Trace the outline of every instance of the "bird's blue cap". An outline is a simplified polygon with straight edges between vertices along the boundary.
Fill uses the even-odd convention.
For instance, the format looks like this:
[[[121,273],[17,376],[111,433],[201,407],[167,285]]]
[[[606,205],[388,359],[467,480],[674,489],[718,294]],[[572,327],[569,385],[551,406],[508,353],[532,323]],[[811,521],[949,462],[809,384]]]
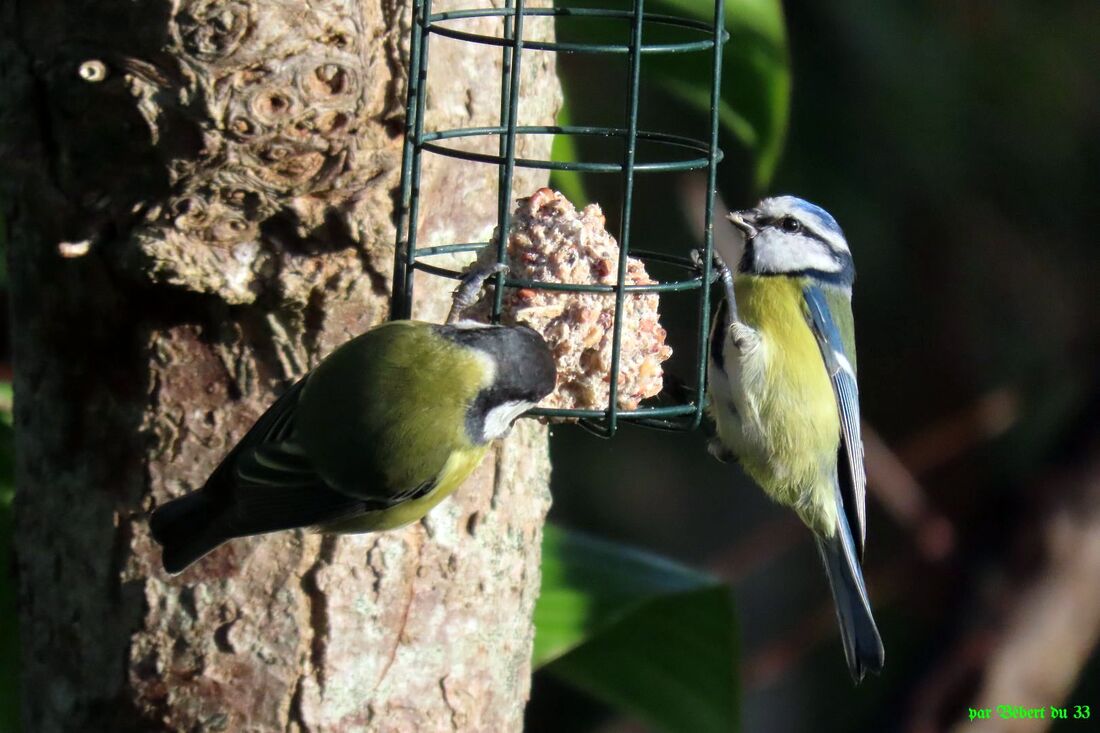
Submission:
[[[794,206],[799,209],[818,218],[823,225],[837,234],[843,236],[843,232],[832,215],[824,209],[817,205],[796,197],[790,197]]]

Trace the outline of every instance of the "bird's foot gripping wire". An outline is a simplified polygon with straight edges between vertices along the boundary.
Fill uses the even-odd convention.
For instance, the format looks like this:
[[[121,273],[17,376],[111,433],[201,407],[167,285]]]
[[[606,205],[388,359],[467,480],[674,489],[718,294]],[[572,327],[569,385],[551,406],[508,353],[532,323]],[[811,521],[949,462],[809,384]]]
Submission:
[[[735,313],[736,309],[736,301],[734,293],[733,277],[731,271],[721,259],[716,257],[716,267],[727,301],[732,312]]]
[[[737,312],[732,271],[716,253],[713,257],[713,267],[718,280],[722,283],[722,288],[728,304],[728,321],[727,326],[736,320]],[[690,258],[697,269],[701,272],[703,271],[703,254],[701,249],[693,249],[690,253]]]
[[[501,263],[476,263],[473,267],[463,275],[459,285],[455,290],[452,296],[452,306],[446,321],[449,324],[461,320],[465,312],[477,301],[486,280],[499,273],[504,273],[508,272],[508,266]]]
[[[703,250],[699,248],[694,248],[689,253],[689,258],[696,269],[701,273],[704,271]],[[716,266],[719,261],[718,258],[715,256],[712,260]]]

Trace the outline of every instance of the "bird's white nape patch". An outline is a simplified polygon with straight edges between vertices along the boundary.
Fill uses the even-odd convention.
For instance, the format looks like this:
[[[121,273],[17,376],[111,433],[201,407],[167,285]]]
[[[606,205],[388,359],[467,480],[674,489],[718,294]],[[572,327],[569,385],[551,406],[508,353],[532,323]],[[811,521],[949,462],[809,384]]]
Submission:
[[[486,441],[494,440],[501,437],[507,433],[515,419],[528,410],[535,406],[535,403],[526,401],[507,401],[492,408],[485,414],[483,426],[483,434]]]
[[[445,325],[461,330],[484,329],[490,329],[499,328],[499,326],[492,324],[488,324],[480,321],[469,319],[462,319]]]
[[[473,349],[471,355],[482,365],[481,388],[489,388],[495,382],[498,367],[497,362],[493,356],[486,352],[475,349]]]

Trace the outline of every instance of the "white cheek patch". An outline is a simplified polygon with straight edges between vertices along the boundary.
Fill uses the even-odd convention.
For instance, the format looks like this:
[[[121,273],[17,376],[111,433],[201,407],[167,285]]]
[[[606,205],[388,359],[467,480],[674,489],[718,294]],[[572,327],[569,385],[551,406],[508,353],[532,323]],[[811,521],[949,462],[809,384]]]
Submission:
[[[825,244],[805,237],[788,235],[776,236],[768,230],[754,239],[754,257],[757,270],[761,272],[776,273],[798,272],[804,270],[815,270],[828,273],[840,272],[844,267],[831,252]]]
[[[494,407],[486,413],[483,426],[483,434],[486,441],[494,440],[506,434],[515,419],[528,410],[535,406],[535,403],[524,401],[508,401]]]

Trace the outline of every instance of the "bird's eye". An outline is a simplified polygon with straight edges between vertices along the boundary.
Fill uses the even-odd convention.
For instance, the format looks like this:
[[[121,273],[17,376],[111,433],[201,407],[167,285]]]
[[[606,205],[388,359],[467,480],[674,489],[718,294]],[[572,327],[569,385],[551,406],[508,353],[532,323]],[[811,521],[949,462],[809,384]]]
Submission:
[[[781,219],[779,223],[782,230],[787,233],[796,233],[800,231],[802,227],[801,223],[793,217],[788,216]]]

